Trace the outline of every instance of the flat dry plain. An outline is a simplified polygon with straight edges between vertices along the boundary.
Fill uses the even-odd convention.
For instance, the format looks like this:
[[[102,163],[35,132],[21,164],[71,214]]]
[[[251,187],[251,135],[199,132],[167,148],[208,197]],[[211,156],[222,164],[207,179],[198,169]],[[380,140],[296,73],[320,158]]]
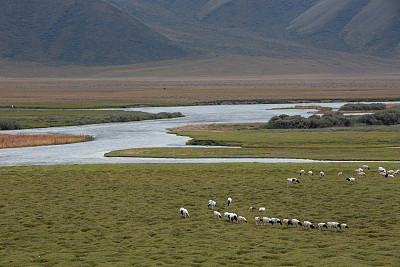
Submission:
[[[337,74],[333,75],[324,74],[282,75],[251,77],[233,77],[159,78],[80,78],[46,79],[30,78],[24,79],[0,78],[0,106],[30,106],[53,107],[85,107],[116,106],[142,104],[159,105],[188,105],[198,102],[203,102],[223,100],[324,100],[336,99],[357,100],[400,99],[400,75],[396,73],[391,74],[361,75],[346,76]]]

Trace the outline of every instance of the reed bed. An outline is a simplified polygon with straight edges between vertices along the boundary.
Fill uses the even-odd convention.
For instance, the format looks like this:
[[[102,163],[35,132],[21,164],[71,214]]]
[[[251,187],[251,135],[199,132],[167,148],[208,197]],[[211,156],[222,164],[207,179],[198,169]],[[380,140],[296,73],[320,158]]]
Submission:
[[[10,148],[21,147],[34,146],[49,145],[64,144],[80,142],[89,141],[93,140],[93,137],[89,135],[79,135],[57,134],[26,134],[21,133],[17,134],[0,134],[0,148]]]

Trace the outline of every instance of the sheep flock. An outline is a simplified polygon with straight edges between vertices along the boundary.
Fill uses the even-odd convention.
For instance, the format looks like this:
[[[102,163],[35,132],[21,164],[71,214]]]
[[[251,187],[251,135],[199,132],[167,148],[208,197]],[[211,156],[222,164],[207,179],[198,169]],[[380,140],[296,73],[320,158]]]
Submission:
[[[321,230],[339,231],[343,232],[350,227],[346,223],[332,222],[320,222],[315,225],[311,222],[307,220],[301,221],[297,219],[282,219],[271,217],[271,218],[264,215],[262,213],[266,212],[267,208],[263,207],[250,206],[249,211],[252,212],[257,212],[262,214],[254,217],[255,225],[264,225],[262,226],[271,225],[272,227],[291,228],[302,228],[306,230],[316,229]],[[214,210],[217,206],[217,202],[213,200],[209,200],[207,206],[213,210],[214,219],[223,219],[231,223],[248,223],[247,219],[243,216],[239,216],[235,213],[226,211],[222,215],[220,211]],[[378,167],[379,174],[383,177],[392,178],[400,174],[400,170],[387,170],[382,167]],[[361,167],[355,170],[355,176],[362,181],[363,178],[367,177],[367,174],[370,169],[368,165],[362,165]],[[287,185],[291,185],[300,184],[300,179],[292,177],[286,179]],[[189,213],[185,208],[181,208],[180,212],[183,218],[189,217]],[[232,201],[232,197],[227,197],[227,204],[225,208],[233,208]],[[312,176],[315,172],[302,170],[298,173],[302,176],[306,174]],[[344,179],[350,184],[355,184],[356,178],[352,177],[348,177]],[[319,171],[319,178],[314,178],[316,179],[327,178],[324,171]],[[341,176],[345,174],[341,170],[336,176]]]

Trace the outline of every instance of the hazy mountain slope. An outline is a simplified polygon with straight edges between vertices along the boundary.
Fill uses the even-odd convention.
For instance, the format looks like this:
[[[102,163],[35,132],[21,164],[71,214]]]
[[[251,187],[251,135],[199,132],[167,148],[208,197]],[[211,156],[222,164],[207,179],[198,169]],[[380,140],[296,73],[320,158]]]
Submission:
[[[0,4],[0,56],[17,60],[49,62],[53,61],[74,64],[123,64],[176,58],[188,54],[183,49],[147,26],[130,14],[103,0],[87,0],[83,1],[75,0],[68,1],[58,0],[2,0]]]
[[[321,0],[308,10],[293,20],[287,28],[287,30],[296,32],[307,43],[320,47],[331,49],[340,49],[351,51],[351,50],[384,56],[396,56],[400,55],[396,50],[400,42],[400,1],[396,0]]]

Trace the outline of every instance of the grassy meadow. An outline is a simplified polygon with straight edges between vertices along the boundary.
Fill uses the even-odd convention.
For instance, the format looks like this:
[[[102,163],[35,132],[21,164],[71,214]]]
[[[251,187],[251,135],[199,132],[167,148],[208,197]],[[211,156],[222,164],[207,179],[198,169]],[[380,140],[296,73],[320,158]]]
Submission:
[[[7,121],[12,120],[16,123],[18,128],[9,128],[11,129],[34,128],[39,128],[63,126],[83,125],[88,124],[135,121],[176,117],[183,116],[179,113],[170,113],[162,112],[155,114],[138,111],[108,110],[93,110],[71,109],[35,109],[13,108],[0,109],[0,130],[3,124],[7,127],[8,126]],[[6,122],[2,124],[2,119],[6,119]]]
[[[148,157],[187,158],[229,158],[240,157],[249,158],[253,157],[268,158],[300,158],[322,160],[390,160],[395,161],[400,159],[400,152],[398,148],[389,148],[400,146],[399,126],[385,126],[338,128],[328,128],[312,130],[278,130],[264,129],[262,124],[212,124],[214,125],[187,126],[171,130],[175,133],[193,138],[188,144],[227,146],[230,148],[207,148],[197,147],[139,148],[109,152],[106,156]]]
[[[400,205],[398,177],[388,179],[380,177],[377,170],[379,165],[389,169],[399,169],[399,163],[370,163],[371,171],[366,170],[367,176],[356,180],[354,184],[346,183],[345,178],[354,175],[354,171],[362,163],[269,164],[251,163],[221,164],[136,164],[6,167],[0,168],[0,266],[95,266],[126,266],[130,265],[145,266],[163,265],[186,266],[246,265],[293,266],[396,266],[400,261],[399,247],[400,243]],[[308,220],[316,224],[320,222],[335,221],[348,224],[350,228],[344,232],[309,230],[255,225],[254,216],[262,216]],[[236,224],[214,218],[212,210],[206,206],[210,198],[217,202],[216,210],[234,212],[247,218],[248,224]],[[325,177],[311,176],[299,177],[297,172],[301,169],[325,172]],[[298,177],[302,183],[290,186],[285,183],[287,177]],[[188,208],[190,218],[181,218],[179,207]],[[249,206],[266,207],[266,212],[250,211]],[[226,200],[230,196],[233,200],[231,207],[227,207]],[[338,171],[343,171],[343,176],[337,177]]]
[[[0,134],[0,148],[26,147],[31,146],[52,145],[73,143],[89,141],[93,140],[93,137],[89,135],[80,135],[54,134],[25,134],[19,133],[21,134]]]

